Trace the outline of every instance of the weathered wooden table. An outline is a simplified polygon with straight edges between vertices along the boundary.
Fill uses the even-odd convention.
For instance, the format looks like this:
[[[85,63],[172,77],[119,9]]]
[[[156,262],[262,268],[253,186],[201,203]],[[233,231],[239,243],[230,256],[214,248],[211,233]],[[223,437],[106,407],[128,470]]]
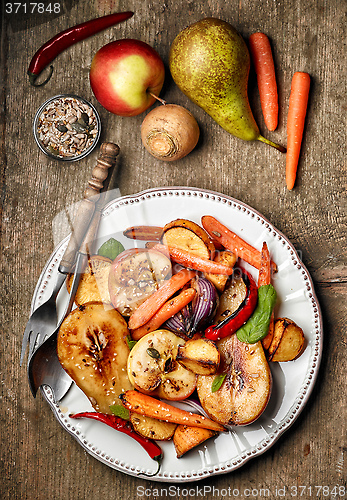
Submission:
[[[347,461],[346,422],[346,318],[347,272],[346,233],[345,106],[346,84],[344,41],[345,36],[345,4],[338,0],[242,1],[238,2],[169,0],[161,2],[133,0],[129,2],[110,0],[59,0],[35,4],[27,2],[16,3],[4,0],[2,4],[1,45],[1,270],[2,288],[1,311],[1,497],[11,499],[120,498],[184,498],[201,497],[207,500],[226,498],[345,498]],[[293,242],[312,276],[324,318],[324,347],[319,377],[309,401],[300,417],[270,450],[230,474],[216,476],[189,485],[189,494],[182,483],[162,493],[163,484],[132,477],[107,467],[87,454],[59,425],[41,394],[34,400],[27,384],[25,367],[19,368],[19,358],[24,328],[27,321],[33,292],[39,275],[55,244],[51,226],[54,217],[68,205],[79,200],[96,160],[97,150],[84,160],[74,163],[63,163],[48,159],[37,149],[32,132],[33,116],[43,100],[59,93],[75,93],[91,100],[100,112],[102,121],[102,140],[117,142],[120,147],[118,185],[123,196],[158,186],[191,186],[210,189],[235,197],[257,209]],[[306,71],[313,77],[296,188],[290,192],[286,189],[284,177],[285,156],[261,143],[246,143],[229,135],[183,95],[172,81],[168,67],[169,47],[177,33],[191,23],[209,15],[231,22],[247,40],[252,32],[263,31],[270,37],[275,59],[279,90],[280,113],[278,130],[266,135],[282,144],[286,144],[286,123],[291,79],[294,71]],[[103,44],[119,38],[134,38],[144,40],[158,51],[166,66],[166,80],[161,95],[166,101],[186,106],[195,116],[201,128],[199,146],[187,157],[173,164],[157,161],[146,152],[140,140],[140,125],[145,115],[124,119],[109,113],[98,104],[91,91],[88,75],[93,55]],[[36,49],[54,34],[73,25],[111,12],[133,10],[134,18],[68,49],[54,61],[54,73],[50,82],[42,88],[31,88],[26,74],[29,62]],[[262,132],[266,134],[254,77],[251,72],[249,91],[252,108]]]

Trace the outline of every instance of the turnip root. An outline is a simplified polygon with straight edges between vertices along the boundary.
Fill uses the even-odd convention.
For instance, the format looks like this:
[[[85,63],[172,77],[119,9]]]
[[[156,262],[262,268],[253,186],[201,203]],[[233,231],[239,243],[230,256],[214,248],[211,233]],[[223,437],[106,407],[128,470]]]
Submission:
[[[158,159],[166,161],[173,161],[184,157],[190,153],[195,147],[198,141],[200,133],[199,127],[194,117],[188,110],[181,106],[173,104],[165,104],[155,108],[149,112],[143,121],[141,128],[141,138],[144,145],[151,155]]]

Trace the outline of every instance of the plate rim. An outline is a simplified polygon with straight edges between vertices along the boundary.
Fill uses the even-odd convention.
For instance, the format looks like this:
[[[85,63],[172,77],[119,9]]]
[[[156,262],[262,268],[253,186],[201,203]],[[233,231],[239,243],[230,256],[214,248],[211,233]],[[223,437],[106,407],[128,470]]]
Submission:
[[[215,465],[207,466],[196,471],[185,471],[169,473],[159,473],[155,476],[147,477],[143,474],[149,471],[142,470],[139,474],[137,466],[120,463],[122,461],[103,456],[100,450],[91,447],[81,434],[71,423],[61,409],[58,403],[55,403],[52,392],[48,386],[40,387],[41,393],[50,406],[56,418],[65,430],[75,438],[85,451],[99,461],[114,469],[129,475],[157,482],[169,482],[174,483],[182,481],[189,482],[202,480],[214,475],[219,475],[232,472],[243,466],[251,459],[261,455],[271,448],[282,435],[290,428],[300,415],[311,395],[318,376],[322,356],[323,336],[323,321],[322,314],[311,276],[291,241],[257,210],[249,205],[231,196],[214,191],[197,187],[169,186],[146,189],[134,194],[125,195],[110,201],[106,204],[102,212],[101,218],[105,217],[114,210],[121,207],[155,197],[168,196],[197,196],[206,198],[229,205],[233,204],[234,208],[254,214],[268,230],[272,231],[286,243],[292,259],[295,264],[305,274],[306,285],[309,290],[309,297],[315,308],[315,315],[314,342],[312,347],[315,351],[312,356],[312,363],[308,365],[305,377],[293,403],[282,419],[279,426],[271,432],[265,438],[237,456],[222,463]],[[49,268],[51,261],[69,240],[69,234],[56,247],[47,261],[38,280],[32,301],[32,310],[35,306],[43,277]]]

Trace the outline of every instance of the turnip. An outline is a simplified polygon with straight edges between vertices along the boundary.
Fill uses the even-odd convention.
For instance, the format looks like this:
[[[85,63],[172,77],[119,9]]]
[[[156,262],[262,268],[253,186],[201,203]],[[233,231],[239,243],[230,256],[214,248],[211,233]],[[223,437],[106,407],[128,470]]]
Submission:
[[[185,108],[181,106],[173,104],[164,104],[155,108],[149,112],[143,121],[141,128],[141,138],[144,145],[151,155],[158,159],[166,161],[173,161],[184,157],[190,153],[195,147],[198,141],[200,133],[198,123],[191,113]]]

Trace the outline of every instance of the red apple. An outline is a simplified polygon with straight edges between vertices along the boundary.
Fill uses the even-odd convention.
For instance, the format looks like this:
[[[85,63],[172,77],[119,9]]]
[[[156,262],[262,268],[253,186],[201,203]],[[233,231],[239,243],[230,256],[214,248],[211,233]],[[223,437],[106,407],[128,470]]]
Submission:
[[[96,98],[105,109],[117,115],[124,116],[134,116],[140,114],[154,104],[155,98],[151,94],[158,96],[164,83],[165,73],[164,65],[158,53],[146,43],[133,39],[122,39],[110,43],[102,47],[94,56],[90,70],[90,83]]]

